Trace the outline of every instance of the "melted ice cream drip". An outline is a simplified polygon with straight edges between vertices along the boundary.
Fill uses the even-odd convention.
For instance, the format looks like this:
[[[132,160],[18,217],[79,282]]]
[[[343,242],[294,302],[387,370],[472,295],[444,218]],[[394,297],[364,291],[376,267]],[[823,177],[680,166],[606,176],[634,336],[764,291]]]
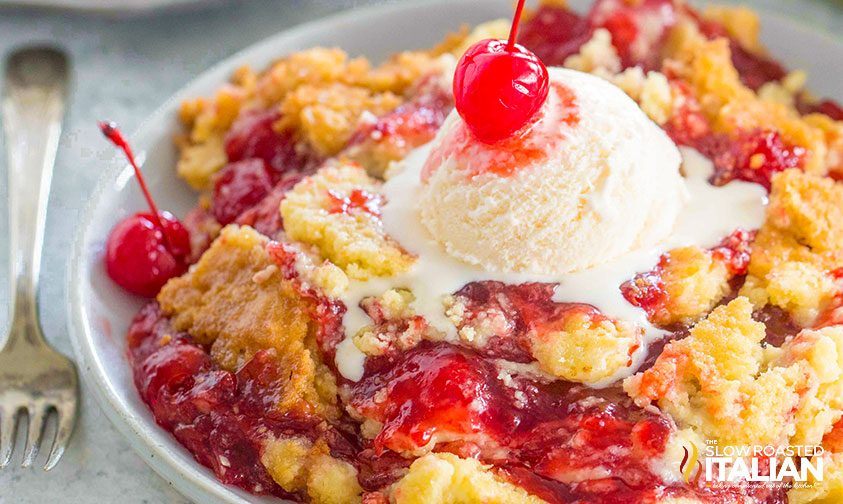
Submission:
[[[416,204],[421,183],[421,172],[430,150],[429,144],[412,152],[402,163],[397,172],[382,188],[387,201],[383,208],[383,223],[385,232],[418,258],[410,271],[392,277],[353,282],[343,297],[348,309],[343,321],[346,338],[337,348],[336,365],[345,378],[356,381],[362,377],[365,355],[357,349],[351,338],[361,329],[373,322],[358,305],[364,298],[379,295],[392,288],[408,288],[414,295],[413,310],[426,318],[431,325],[446,335],[446,340],[457,341],[456,327],[445,315],[444,299],[469,283],[490,280],[514,284],[529,282],[558,283],[553,300],[560,302],[590,303],[608,317],[632,323],[644,329],[645,336],[642,346],[633,357],[632,365],[617,374],[591,386],[603,386],[634,373],[646,355],[648,343],[662,336],[665,332],[650,324],[644,311],[628,302],[621,293],[620,286],[638,273],[652,269],[664,252],[680,246],[695,245],[707,248],[712,247],[736,228],[757,229],[763,223],[767,192],[757,184],[735,181],[721,187],[716,187],[707,182],[713,173],[713,163],[692,148],[681,148],[688,199],[680,214],[672,237],[655,248],[633,251],[611,262],[578,272],[554,276],[508,273],[493,273],[465,263],[449,255],[429,234],[419,220]]]

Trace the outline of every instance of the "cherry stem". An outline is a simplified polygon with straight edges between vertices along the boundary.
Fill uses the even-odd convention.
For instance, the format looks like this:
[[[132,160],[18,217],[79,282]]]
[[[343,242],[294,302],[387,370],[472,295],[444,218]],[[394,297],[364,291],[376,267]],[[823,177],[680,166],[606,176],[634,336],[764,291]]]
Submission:
[[[517,33],[520,21],[525,4],[525,0],[519,0],[517,5],[512,24],[507,45],[507,50],[512,51],[516,42]]]
[[[115,123],[106,121],[99,121],[99,128],[105,137],[116,146],[122,150],[134,171],[142,192],[148,204],[152,214],[154,222],[161,232],[163,236],[164,243],[167,249],[172,253],[168,237],[157,207],[146,184],[145,180],[137,164],[131,148],[123,135]]]

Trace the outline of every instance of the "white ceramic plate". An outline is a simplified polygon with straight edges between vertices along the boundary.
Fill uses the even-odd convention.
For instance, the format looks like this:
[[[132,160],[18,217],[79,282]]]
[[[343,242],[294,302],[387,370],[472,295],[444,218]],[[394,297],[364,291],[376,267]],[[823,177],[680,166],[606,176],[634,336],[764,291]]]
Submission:
[[[109,280],[102,265],[103,245],[110,229],[118,220],[145,207],[129,167],[116,156],[97,186],[70,261],[68,281],[70,331],[82,372],[108,416],[150,466],[186,496],[203,503],[279,502],[275,499],[257,497],[219,483],[208,469],[196,463],[190,454],[167,432],[156,425],[151,414],[136,392],[125,356],[125,331],[130,320],[145,301],[126,294]],[[280,55],[316,45],[340,46],[352,54],[364,55],[377,60],[399,50],[430,46],[462,23],[472,24],[510,15],[510,0],[434,0],[373,7],[352,11],[301,26],[271,38],[236,55],[209,70],[171,99],[148,120],[132,138],[151,189],[161,207],[183,216],[195,203],[196,196],[175,174],[176,153],[171,139],[178,128],[176,117],[177,106],[184,98],[211,94],[239,65],[248,64],[261,69]],[[803,26],[775,16],[763,15],[763,38],[775,55],[791,68],[805,68],[812,77],[812,87],[820,93],[842,99],[839,83],[843,81],[843,43]]]

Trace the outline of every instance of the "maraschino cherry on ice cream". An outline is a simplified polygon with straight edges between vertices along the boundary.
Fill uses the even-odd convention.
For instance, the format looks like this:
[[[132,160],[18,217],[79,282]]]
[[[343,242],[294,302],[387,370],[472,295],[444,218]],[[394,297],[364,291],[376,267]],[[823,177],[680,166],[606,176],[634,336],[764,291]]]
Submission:
[[[446,254],[443,262],[492,275],[526,275],[549,279],[609,265],[639,250],[647,250],[671,237],[687,198],[687,188],[679,169],[683,159],[675,144],[622,89],[594,75],[560,67],[546,67],[536,55],[514,44],[522,2],[518,6],[508,41],[485,40],[471,47],[457,65],[454,81],[456,111],[448,116],[426,154],[407,161],[405,170],[388,181],[383,221],[385,230],[411,253],[421,256],[422,239],[433,239],[440,246],[431,253]],[[399,201],[408,199],[414,203],[404,219],[416,218],[425,232],[423,237],[410,236],[398,218]],[[400,195],[403,181],[416,186]]]
[[[112,229],[106,243],[105,262],[107,274],[119,285],[131,293],[147,297],[154,297],[167,281],[186,272],[190,250],[190,239],[188,231],[179,220],[167,211],[159,211],[150,193],[129,145],[115,124],[108,122],[100,122],[99,127],[106,138],[123,151],[134,170],[139,185],[151,211],[136,213],[122,220]]]
[[[455,72],[453,87],[456,109],[476,138],[485,143],[494,143],[511,136],[533,119],[547,99],[549,88],[548,70],[535,54],[515,42],[525,0],[519,0],[508,40],[485,39],[471,46],[460,59]]]

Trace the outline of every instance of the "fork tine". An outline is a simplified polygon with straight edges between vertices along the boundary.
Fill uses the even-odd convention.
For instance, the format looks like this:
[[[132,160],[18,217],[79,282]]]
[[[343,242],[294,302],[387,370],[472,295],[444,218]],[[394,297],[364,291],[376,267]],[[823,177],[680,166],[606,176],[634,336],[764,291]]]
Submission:
[[[27,438],[24,458],[22,463],[22,467],[27,468],[31,466],[38,454],[44,427],[44,422],[48,415],[49,410],[41,404],[32,404],[27,408],[29,420],[27,432]]]
[[[45,471],[51,470],[60,460],[66,448],[69,439],[72,433],[75,422],[76,407],[75,403],[66,404],[64,408],[56,407],[57,423],[56,433],[49,457],[44,466]]]
[[[17,419],[19,415],[19,408],[10,409],[6,408],[0,408],[0,469],[5,468],[10,462],[14,446],[17,427]]]

